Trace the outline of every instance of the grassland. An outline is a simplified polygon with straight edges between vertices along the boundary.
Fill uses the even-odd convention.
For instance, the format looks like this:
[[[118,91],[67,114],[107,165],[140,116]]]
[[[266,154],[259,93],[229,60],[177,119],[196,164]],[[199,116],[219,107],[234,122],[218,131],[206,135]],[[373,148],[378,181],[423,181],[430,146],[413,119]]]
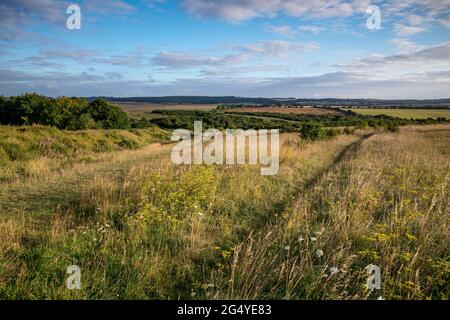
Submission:
[[[424,119],[431,118],[435,119],[440,118],[445,118],[450,119],[450,109],[363,109],[354,108],[350,109],[344,109],[355,112],[359,114],[372,116],[381,115],[386,115],[406,119]]]
[[[19,175],[15,179],[2,181],[0,197],[0,299],[133,299],[378,299],[449,299],[450,249],[450,125],[406,126],[396,133],[369,128],[315,143],[302,141],[296,134],[282,135],[280,171],[277,176],[263,177],[256,166],[173,166],[170,160],[170,145],[152,145],[132,150],[118,150],[102,153],[86,151],[95,160],[70,165],[61,170],[42,171],[33,176]],[[371,292],[365,286],[367,275],[363,268],[369,264],[378,264],[382,271],[382,290]],[[82,290],[68,290],[65,285],[67,266],[77,264],[82,272]],[[8,160],[4,170],[21,160]],[[15,139],[22,140],[20,133]]]
[[[153,143],[169,141],[169,133],[156,127],[140,130],[101,130],[63,131],[52,127],[36,126],[0,126],[0,182],[16,180],[26,177],[39,176],[52,171],[68,168],[77,163],[93,161],[101,154],[108,154],[116,151],[137,149]]]
[[[130,115],[130,117],[135,119],[139,119],[143,117],[148,119],[152,119],[157,118],[162,116],[160,115],[151,114],[154,110],[187,110],[206,111],[210,111],[216,109],[218,105],[216,104],[163,104],[141,103],[129,103],[121,102],[119,103],[113,103],[119,106]]]
[[[308,115],[342,115],[346,114],[338,109],[316,108],[299,108],[277,107],[245,107],[243,108],[230,109],[226,112],[251,113],[270,113],[285,114]]]

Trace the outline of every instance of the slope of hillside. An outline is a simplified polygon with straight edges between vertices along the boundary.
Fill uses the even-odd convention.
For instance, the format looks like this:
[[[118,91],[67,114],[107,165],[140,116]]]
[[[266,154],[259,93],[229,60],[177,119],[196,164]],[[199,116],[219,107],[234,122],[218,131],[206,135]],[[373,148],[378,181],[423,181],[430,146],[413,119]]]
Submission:
[[[6,184],[0,198],[0,299],[133,299],[199,299],[375,299],[379,297],[390,299],[448,298],[450,187],[450,160],[447,147],[450,143],[450,125],[401,128],[399,132],[361,131],[313,143],[302,142],[297,135],[283,135],[280,169],[278,176],[261,176],[258,166],[173,166],[170,160],[170,146],[145,148],[134,151],[122,151],[106,154],[96,163],[72,167],[51,177],[23,178]],[[365,266],[376,264],[382,269],[382,290],[367,291]],[[70,264],[80,266],[82,274],[82,290],[68,290],[65,285],[67,268]],[[23,180],[23,193],[19,188]]]
[[[168,141],[169,133],[156,127],[147,129],[133,130],[96,130],[66,131],[44,126],[25,126],[21,127],[11,126],[0,126],[0,182],[39,175],[56,170],[69,167],[75,163],[94,160],[97,154],[117,151],[137,149],[152,143]]]

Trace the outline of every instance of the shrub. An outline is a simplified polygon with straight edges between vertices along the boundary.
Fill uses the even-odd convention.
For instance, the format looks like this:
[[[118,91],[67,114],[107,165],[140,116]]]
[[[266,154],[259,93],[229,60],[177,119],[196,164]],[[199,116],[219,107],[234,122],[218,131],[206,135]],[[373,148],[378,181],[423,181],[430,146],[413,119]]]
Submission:
[[[324,128],[321,125],[309,124],[304,124],[301,129],[300,132],[300,136],[305,139],[313,141],[321,139],[326,135]]]
[[[100,99],[96,99],[89,104],[88,110],[94,121],[98,123],[101,128],[108,129],[126,129],[131,127],[130,119],[126,113],[119,107],[115,106],[104,100]]]

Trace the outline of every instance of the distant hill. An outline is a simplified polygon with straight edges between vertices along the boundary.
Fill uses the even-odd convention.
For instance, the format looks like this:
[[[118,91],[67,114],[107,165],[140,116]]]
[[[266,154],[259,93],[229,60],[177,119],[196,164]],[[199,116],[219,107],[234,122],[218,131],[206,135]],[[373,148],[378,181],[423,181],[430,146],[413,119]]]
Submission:
[[[131,103],[144,103],[167,104],[233,104],[256,105],[286,105],[307,106],[330,107],[357,107],[380,108],[450,108],[450,99],[402,100],[357,99],[338,99],[334,98],[318,99],[277,98],[258,98],[246,97],[224,96],[167,96],[165,97],[128,97],[124,98],[108,97],[91,97],[87,99],[91,100],[98,98],[102,98],[112,102]]]

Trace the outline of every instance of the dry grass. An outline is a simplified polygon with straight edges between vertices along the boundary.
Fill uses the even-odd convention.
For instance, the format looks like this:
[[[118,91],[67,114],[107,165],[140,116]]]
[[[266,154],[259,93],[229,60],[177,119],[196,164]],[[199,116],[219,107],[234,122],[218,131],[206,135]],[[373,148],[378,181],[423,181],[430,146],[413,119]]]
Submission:
[[[450,144],[450,126],[405,127],[398,133],[360,132],[314,143],[305,143],[294,135],[283,135],[279,175],[265,178],[256,166],[172,166],[168,150],[143,150],[117,154],[90,166],[70,169],[62,175],[58,185],[54,179],[30,181],[27,188],[38,190],[47,186],[48,197],[45,205],[36,211],[23,204],[11,214],[4,210],[0,220],[0,298],[115,299],[201,299],[369,299],[381,296],[387,299],[447,299],[449,292],[449,155],[443,147]],[[372,293],[364,287],[367,277],[363,268],[372,262],[382,268],[382,291]],[[65,289],[66,267],[73,264],[80,266],[82,273],[82,289],[74,291]],[[36,198],[23,198],[23,203],[39,203]],[[10,188],[2,197],[16,195]],[[58,191],[60,196],[54,198],[49,195]],[[324,251],[318,258],[317,250]]]

